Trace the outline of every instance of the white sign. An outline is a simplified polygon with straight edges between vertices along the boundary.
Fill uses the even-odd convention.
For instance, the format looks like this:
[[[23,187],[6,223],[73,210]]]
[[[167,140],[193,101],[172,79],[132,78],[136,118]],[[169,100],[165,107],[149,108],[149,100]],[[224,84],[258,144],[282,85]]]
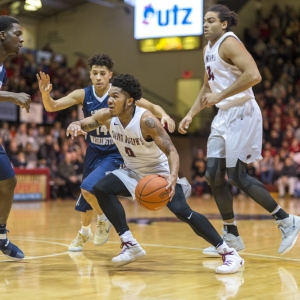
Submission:
[[[203,35],[203,0],[138,0],[135,5],[134,24],[134,38],[139,39],[154,38],[176,36],[184,36]]]
[[[29,123],[43,124],[43,107],[41,103],[31,103],[30,106],[30,110],[28,114],[25,108],[20,108],[20,122]]]

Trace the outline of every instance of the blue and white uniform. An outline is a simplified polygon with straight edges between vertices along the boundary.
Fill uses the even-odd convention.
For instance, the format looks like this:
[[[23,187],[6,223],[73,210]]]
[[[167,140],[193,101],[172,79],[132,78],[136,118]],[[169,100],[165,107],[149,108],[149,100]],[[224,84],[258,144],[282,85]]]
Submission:
[[[105,126],[101,126],[95,130],[88,133],[87,140],[88,145],[84,162],[83,179],[81,186],[83,189],[93,194],[93,186],[103,177],[114,170],[119,168],[123,164],[123,160],[114,142]],[[109,107],[107,102],[109,98],[108,92],[100,98],[96,95],[94,86],[89,86],[84,88],[85,96],[83,103],[83,109],[84,117],[90,117],[100,109]],[[78,211],[85,212],[93,209],[81,194],[74,208]]]
[[[2,146],[0,146],[0,180],[5,180],[11,178],[15,176],[15,173],[13,169],[9,159],[7,155]],[[7,81],[7,77],[5,67],[4,69],[3,63],[0,67],[0,90],[2,86]]]

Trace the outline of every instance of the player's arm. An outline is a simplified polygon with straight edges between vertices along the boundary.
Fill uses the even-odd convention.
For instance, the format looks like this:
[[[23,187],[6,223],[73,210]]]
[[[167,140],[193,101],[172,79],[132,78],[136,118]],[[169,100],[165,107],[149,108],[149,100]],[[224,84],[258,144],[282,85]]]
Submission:
[[[59,99],[55,100],[51,98],[50,93],[52,89],[52,85],[50,82],[50,77],[49,75],[42,72],[39,73],[41,74],[36,74],[36,75],[38,82],[40,91],[42,95],[43,104],[46,110],[50,112],[63,110],[71,106],[80,104],[81,105],[83,104],[84,96],[85,98],[85,93],[83,89],[78,89],[72,92],[66,96]]]
[[[141,99],[135,102],[137,106],[144,108],[148,110],[155,116],[161,119],[161,122],[163,126],[166,124],[169,131],[172,132],[175,130],[175,123],[173,119],[167,114],[161,106],[157,105],[154,104],[147,100],[143,98],[141,98]]]
[[[171,188],[170,197],[171,199],[174,195],[175,191],[175,186],[177,181],[179,168],[179,157],[176,149],[171,140],[169,136],[162,126],[158,119],[153,116],[150,112],[146,111],[143,115],[141,119],[141,129],[144,139],[147,140],[152,139],[161,150],[161,151],[165,153],[168,159],[170,170],[170,175],[167,179],[169,184],[165,189]]]
[[[219,54],[221,58],[227,62],[236,66],[243,74],[231,85],[220,93],[211,95],[209,95],[207,100],[203,99],[204,104],[208,103],[212,105],[218,103],[224,99],[244,91],[253,86],[261,81],[261,76],[258,69],[256,64],[253,58],[242,43],[233,37],[227,37],[221,45],[219,49]]]
[[[191,108],[187,114],[181,121],[178,127],[178,131],[183,134],[187,133],[187,130],[189,126],[192,121],[193,117],[206,107],[204,103],[201,100],[203,96],[207,93],[211,93],[211,90],[208,81],[208,77],[206,72],[204,72],[203,80],[203,84]],[[205,46],[203,50],[203,54],[204,56],[205,52],[207,46]]]
[[[21,106],[19,107],[25,108],[27,112],[29,112],[31,100],[31,96],[25,93],[16,93],[5,91],[0,91],[0,102],[11,102],[15,104]]]
[[[72,122],[68,127],[66,133],[67,137],[69,135],[73,138],[79,135],[86,135],[88,134],[86,133],[94,130],[102,125],[104,125],[109,129],[110,122],[111,118],[111,114],[108,108],[99,109],[96,113],[89,117],[82,119],[84,120]]]

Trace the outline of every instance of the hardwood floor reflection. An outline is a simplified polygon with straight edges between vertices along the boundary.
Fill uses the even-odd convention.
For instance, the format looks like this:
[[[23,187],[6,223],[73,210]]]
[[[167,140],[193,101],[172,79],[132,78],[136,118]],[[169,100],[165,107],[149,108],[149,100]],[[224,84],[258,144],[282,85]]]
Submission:
[[[194,234],[187,225],[180,222],[174,222],[173,215],[165,208],[154,213],[139,207],[137,203],[123,202],[128,219],[132,221],[129,225],[135,237],[147,252],[146,256],[139,261],[120,268],[114,268],[109,260],[119,253],[119,239],[115,231],[111,229],[110,240],[99,248],[89,241],[82,252],[70,253],[66,249],[80,228],[79,214],[74,211],[75,202],[68,201],[15,203],[7,226],[10,231],[9,238],[19,246],[26,254],[26,259],[21,262],[10,262],[4,256],[0,255],[0,299],[114,299],[132,300],[143,299],[294,299],[300,299],[300,239],[289,253],[280,257],[277,252],[282,237],[275,223],[262,208],[248,198],[234,201],[240,233],[247,249],[240,254],[245,260],[245,267],[236,274],[228,275],[216,275],[214,269],[221,264],[221,259],[205,258],[201,250],[209,245]],[[188,203],[196,210],[210,217],[211,222],[219,231],[222,225],[215,203],[212,199],[193,198]],[[300,215],[300,200],[280,200],[280,205],[289,212]]]

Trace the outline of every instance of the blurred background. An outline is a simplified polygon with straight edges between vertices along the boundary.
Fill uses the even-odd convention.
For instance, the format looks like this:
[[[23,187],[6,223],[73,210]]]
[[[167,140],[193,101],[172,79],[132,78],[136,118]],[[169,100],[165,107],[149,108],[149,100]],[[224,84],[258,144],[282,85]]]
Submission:
[[[202,85],[204,70],[202,51],[207,42],[202,35],[203,14],[209,6],[219,3],[226,5],[239,14],[239,26],[233,29],[255,59],[263,79],[261,83],[253,87],[257,101],[262,111],[264,136],[262,161],[248,166],[249,174],[258,178],[273,192],[283,191],[283,175],[292,178],[293,192],[286,195],[297,199],[300,195],[299,170],[300,156],[300,0],[277,1],[273,0],[229,0],[225,1],[185,0],[168,0],[157,10],[157,0],[32,0],[20,1],[0,0],[1,15],[12,15],[18,18],[23,28],[24,45],[21,54],[4,61],[9,80],[3,90],[29,93],[33,99],[29,115],[11,103],[0,103],[0,140],[17,172],[19,181],[15,196],[15,200],[74,198],[78,195],[86,146],[84,138],[73,140],[65,138],[65,128],[70,122],[82,118],[81,107],[75,107],[59,112],[49,113],[44,110],[35,74],[42,71],[50,75],[53,86],[52,97],[58,99],[76,89],[82,88],[90,84],[87,58],[99,52],[108,53],[115,62],[114,73],[131,73],[139,79],[143,87],[144,98],[163,107],[176,122],[177,126],[192,105]],[[206,164],[206,143],[210,130],[210,124],[216,112],[215,108],[207,108],[195,117],[187,135],[180,135],[176,130],[171,137],[179,153],[181,161],[180,176],[185,176],[192,182],[194,195],[210,195],[210,190],[204,179]],[[69,183],[69,176],[77,176],[77,182]],[[232,187],[232,193],[240,195],[239,191]],[[285,197],[285,193],[281,192],[279,197]],[[156,20],[157,12],[160,17]]]

